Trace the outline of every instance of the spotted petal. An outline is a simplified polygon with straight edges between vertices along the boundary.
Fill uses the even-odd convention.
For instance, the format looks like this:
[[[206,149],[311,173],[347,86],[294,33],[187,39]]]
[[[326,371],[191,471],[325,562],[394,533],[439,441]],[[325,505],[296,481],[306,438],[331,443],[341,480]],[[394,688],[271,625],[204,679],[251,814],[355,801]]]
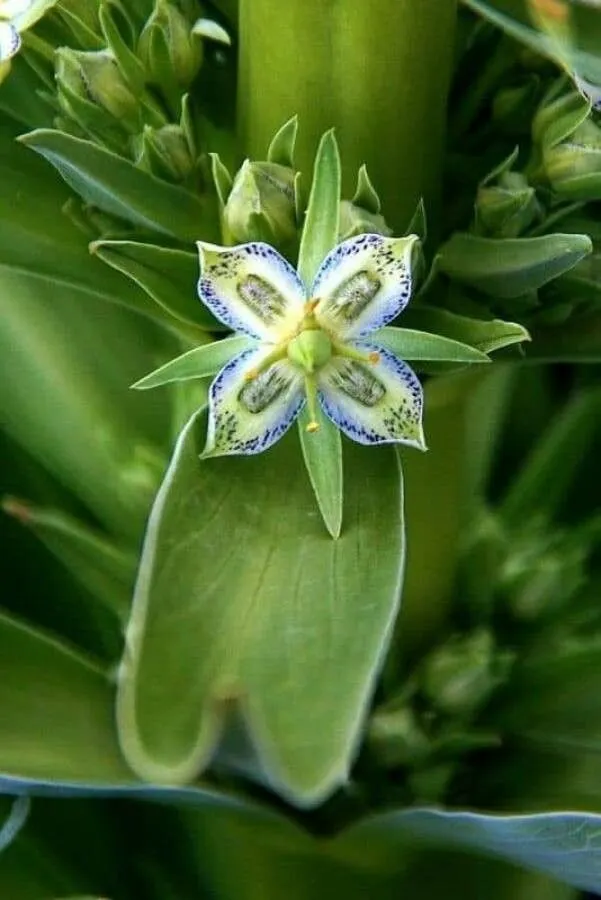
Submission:
[[[250,381],[247,374],[258,368],[269,352],[269,347],[262,346],[244,351],[223,367],[211,385],[209,396],[209,416],[208,433],[204,456],[213,456],[260,453],[267,449],[285,433],[302,408],[305,399],[302,374],[285,359],[275,363]]]
[[[283,257],[267,244],[259,242],[245,244],[230,248],[221,247],[203,242],[198,242],[201,271],[198,287],[200,298],[218,319],[230,328],[260,340],[277,343],[289,334],[302,317],[306,297],[303,285],[295,271]]]
[[[0,64],[8,61],[19,51],[21,44],[21,40],[19,34],[12,24],[0,20]]]
[[[334,357],[320,373],[318,384],[320,401],[326,414],[348,437],[362,444],[402,443],[426,450],[422,427],[423,394],[420,382],[410,367],[384,348],[357,342],[353,347],[367,354],[375,352],[379,353],[379,362],[373,364],[339,356]]]
[[[419,239],[414,235],[396,240],[375,234],[363,234],[344,241],[329,253],[318,271],[311,290],[312,298],[320,300],[314,312],[320,324],[341,341],[359,338],[391,321],[404,309],[410,298],[412,289],[412,258]]]

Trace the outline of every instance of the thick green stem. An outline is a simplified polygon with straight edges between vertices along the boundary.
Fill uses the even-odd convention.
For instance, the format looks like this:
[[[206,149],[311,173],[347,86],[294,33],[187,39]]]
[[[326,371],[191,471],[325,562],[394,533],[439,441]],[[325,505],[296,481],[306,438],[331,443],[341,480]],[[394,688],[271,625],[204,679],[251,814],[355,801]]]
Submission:
[[[396,230],[406,227],[421,195],[425,197],[430,216],[437,206],[447,95],[452,59],[456,0],[261,0],[242,0],[240,7],[240,45],[239,128],[243,152],[251,158],[263,158],[272,135],[291,115],[299,114],[298,165],[308,182],[318,141],[325,130],[335,126],[342,153],[344,195],[351,196],[358,168],[365,162],[376,187],[382,194],[385,217]]]

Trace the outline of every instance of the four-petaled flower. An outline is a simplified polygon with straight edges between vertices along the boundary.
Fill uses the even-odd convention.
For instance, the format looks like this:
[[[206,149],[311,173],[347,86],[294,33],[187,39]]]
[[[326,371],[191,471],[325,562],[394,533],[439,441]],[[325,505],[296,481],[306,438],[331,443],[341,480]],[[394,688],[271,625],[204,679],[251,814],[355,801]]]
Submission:
[[[345,435],[362,444],[398,442],[425,449],[422,427],[423,396],[420,382],[410,367],[384,348],[363,339],[389,322],[405,308],[412,291],[412,256],[418,240],[416,236],[393,239],[374,234],[364,234],[345,241],[328,254],[309,289],[285,259],[266,243],[251,243],[229,248],[198,242],[201,269],[199,297],[223,324],[248,336],[250,345],[222,368],[210,387],[208,435],[204,455],[254,454],[264,451],[282,436],[307,403],[309,415],[308,431],[319,430],[317,403]]]

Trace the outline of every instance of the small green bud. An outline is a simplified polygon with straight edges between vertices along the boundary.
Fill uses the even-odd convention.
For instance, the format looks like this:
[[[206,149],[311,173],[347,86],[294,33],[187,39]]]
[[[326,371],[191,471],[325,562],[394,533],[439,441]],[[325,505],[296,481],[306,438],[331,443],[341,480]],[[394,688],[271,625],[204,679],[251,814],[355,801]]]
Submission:
[[[121,74],[115,60],[109,51],[75,51],[68,48],[61,48],[56,51],[56,75],[59,101],[64,111],[71,116],[85,129],[102,132],[103,123],[135,134],[141,128],[141,111],[138,101]]]
[[[368,740],[370,748],[377,757],[379,762],[386,767],[393,768],[400,766],[410,766],[421,763],[430,755],[432,748],[430,741],[418,722],[414,712],[410,707],[406,706],[401,708],[388,711],[382,710],[375,713],[370,723],[368,733]]]
[[[331,341],[327,334],[321,329],[306,329],[290,341],[287,348],[288,357],[291,362],[308,374],[312,374],[326,364],[332,356],[332,346]]]
[[[168,0],[156,0],[155,6],[140,35],[137,50],[138,55],[147,73],[148,82],[166,91],[169,96],[176,88],[184,90],[191,84],[202,64],[203,54],[202,39],[193,34],[192,24],[176,5]]]
[[[513,548],[500,572],[498,586],[500,592],[516,617],[525,621],[534,621],[543,616],[547,616],[567,604],[586,583],[586,562],[590,547],[587,542],[573,542],[563,533],[548,533],[544,527],[542,531],[533,523],[524,537],[516,536],[513,542]]]
[[[196,161],[183,129],[178,125],[167,125],[157,129],[146,126],[143,133],[142,142],[143,151],[138,163],[158,176],[174,182],[183,182],[195,171]]]
[[[339,230],[338,237],[340,242],[354,236],[366,233],[380,234],[387,237],[392,235],[392,231],[381,214],[377,213],[372,213],[356,205],[351,201],[342,201],[340,205]]]
[[[471,715],[487,701],[494,690],[503,680],[507,659],[497,654],[492,633],[483,629],[470,635],[454,638],[435,650],[427,657],[421,673],[420,684],[423,693],[440,712],[452,716],[460,716]]]
[[[252,162],[247,160],[236,175],[223,212],[225,228],[232,241],[238,243],[261,240],[279,246],[290,244],[297,239],[297,229],[295,195],[295,173],[293,169],[276,163],[264,162]]]
[[[485,184],[480,186],[476,200],[476,224],[478,232],[486,236],[501,238],[514,238],[521,234],[541,216],[542,211],[536,197],[535,189],[529,186],[527,180],[521,173],[506,171],[499,176],[496,184],[491,185]]]
[[[519,136],[529,134],[533,115],[538,101],[540,88],[540,79],[535,75],[530,75],[522,84],[499,88],[492,101],[492,118],[496,127],[504,133]]]
[[[543,164],[545,173],[554,190],[563,197],[573,199],[601,199],[601,129],[589,119],[578,126],[568,139],[545,150],[543,154]]]

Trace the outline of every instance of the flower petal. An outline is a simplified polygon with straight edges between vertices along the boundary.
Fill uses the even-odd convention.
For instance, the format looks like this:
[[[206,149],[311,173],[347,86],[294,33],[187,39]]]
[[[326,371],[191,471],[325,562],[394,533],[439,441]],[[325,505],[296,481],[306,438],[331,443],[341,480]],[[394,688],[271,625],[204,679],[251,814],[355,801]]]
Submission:
[[[12,24],[0,20],[0,63],[7,61],[14,57],[19,50],[21,45],[21,40],[19,34]]]
[[[348,437],[362,444],[374,444],[398,442],[426,450],[422,426],[423,394],[421,384],[411,368],[382,347],[360,343],[352,348],[368,353],[378,352],[380,360],[374,364],[336,355],[320,373],[318,383],[320,401],[326,414]]]
[[[240,245],[232,249],[198,241],[201,271],[198,287],[200,298],[216,317],[227,326],[257,339],[276,343],[283,339],[301,319],[304,310],[305,294],[303,285],[295,271],[283,257],[267,244],[259,242]]]
[[[344,241],[327,256],[317,274],[311,290],[312,298],[319,301],[314,313],[319,323],[341,341],[361,337],[391,321],[403,310],[410,298],[412,289],[412,257],[418,238],[414,234],[404,238],[394,239],[375,234],[363,234]]]
[[[274,363],[250,381],[247,377],[248,373],[259,367],[269,352],[269,347],[262,346],[244,351],[223,367],[211,385],[209,396],[209,420],[207,441],[203,456],[216,456],[238,454],[255,454],[266,450],[284,434],[298,414],[305,400],[302,374],[285,359]]]

